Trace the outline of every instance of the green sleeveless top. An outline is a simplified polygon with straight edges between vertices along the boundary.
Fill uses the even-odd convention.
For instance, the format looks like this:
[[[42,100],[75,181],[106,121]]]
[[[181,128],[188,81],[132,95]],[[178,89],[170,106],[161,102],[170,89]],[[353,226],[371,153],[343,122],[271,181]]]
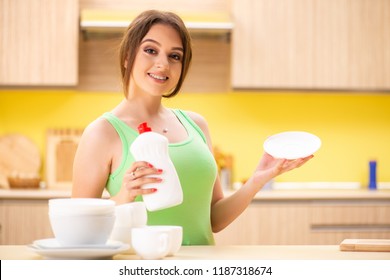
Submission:
[[[186,113],[180,110],[172,110],[175,114],[187,131],[188,135],[187,139],[183,142],[173,143],[169,143],[169,154],[178,174],[183,191],[183,203],[177,206],[157,211],[148,212],[148,225],[179,225],[183,227],[183,245],[214,245],[214,239],[211,227],[210,215],[212,194],[217,172],[217,167],[213,156],[206,143],[206,138],[201,130]],[[111,113],[106,113],[102,116],[109,121],[116,130],[122,142],[123,158],[119,167],[109,177],[106,186],[107,190],[112,196],[119,192],[125,172],[135,160],[129,150],[131,144],[138,135],[138,132],[131,128],[117,117]],[[140,201],[143,197],[137,197],[136,200]]]

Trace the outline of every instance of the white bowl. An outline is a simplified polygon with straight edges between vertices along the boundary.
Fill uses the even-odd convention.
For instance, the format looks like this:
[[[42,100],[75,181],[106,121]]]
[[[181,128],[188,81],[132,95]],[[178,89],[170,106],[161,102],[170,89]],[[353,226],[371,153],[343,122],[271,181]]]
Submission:
[[[49,215],[55,214],[68,215],[110,215],[114,214],[115,210],[115,202],[111,200],[106,199],[92,198],[58,198],[56,199],[50,199],[48,204],[49,206]]]
[[[49,218],[51,225],[55,237],[61,245],[66,246],[100,245],[104,245],[108,240],[112,231],[115,220],[115,215],[101,215],[97,216],[91,215],[58,215],[50,214]]]
[[[50,208],[49,206],[49,212],[48,210],[49,215],[56,215],[77,216],[83,216],[87,215],[92,216],[100,216],[115,215],[115,210],[111,210],[95,209],[94,210],[90,209],[84,209],[78,208],[70,209],[54,208]]]

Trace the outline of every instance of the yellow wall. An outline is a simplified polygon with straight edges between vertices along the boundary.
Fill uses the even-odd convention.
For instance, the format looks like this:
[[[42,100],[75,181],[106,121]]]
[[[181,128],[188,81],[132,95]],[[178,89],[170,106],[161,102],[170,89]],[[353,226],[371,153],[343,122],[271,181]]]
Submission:
[[[279,177],[277,181],[329,181],[360,182],[365,186],[368,176],[368,161],[375,158],[378,162],[378,181],[390,182],[390,94],[361,93],[275,92],[235,92],[230,93],[196,94],[183,94],[165,102],[166,106],[199,112],[208,120],[214,144],[226,152],[234,155],[234,180],[246,179],[250,175],[263,151],[262,145],[267,136],[286,130],[305,130],[318,135],[324,143],[311,162],[299,169]],[[45,129],[49,128],[84,127],[102,113],[114,107],[122,98],[122,94],[80,92],[65,90],[28,91],[2,90],[0,94],[0,135],[15,132],[24,134],[34,140],[40,148],[44,160]]]

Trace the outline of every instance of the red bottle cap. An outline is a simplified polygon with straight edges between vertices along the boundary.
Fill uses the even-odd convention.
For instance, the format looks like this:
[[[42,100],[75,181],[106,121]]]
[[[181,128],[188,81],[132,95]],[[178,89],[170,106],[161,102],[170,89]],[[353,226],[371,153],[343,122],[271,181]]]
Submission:
[[[149,132],[153,130],[149,127],[148,126],[146,122],[143,122],[145,123],[141,123],[138,127],[138,130],[140,134],[144,133],[145,132]]]

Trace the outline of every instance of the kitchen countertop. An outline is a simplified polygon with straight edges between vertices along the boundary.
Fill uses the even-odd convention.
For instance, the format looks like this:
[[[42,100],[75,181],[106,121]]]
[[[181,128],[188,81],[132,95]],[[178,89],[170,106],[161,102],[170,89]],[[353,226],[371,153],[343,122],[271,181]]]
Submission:
[[[71,196],[71,190],[69,189],[0,189],[0,199],[33,199],[42,200],[54,198],[66,198]],[[104,192],[103,197],[109,197],[108,193]]]
[[[0,192],[0,199],[46,199],[55,198],[70,197],[72,191],[68,190],[58,190],[36,189],[1,189]]]
[[[219,260],[225,259],[226,260],[256,260],[339,260],[390,260],[390,252],[350,252],[340,251],[338,245],[295,245],[281,246],[276,246],[182,246],[178,253],[174,256],[164,258],[167,260],[208,260],[212,259]],[[30,250],[27,246],[21,245],[0,245],[0,260],[28,260],[43,259],[41,256]],[[112,259],[124,260],[139,259],[138,255],[124,254],[117,254]]]
[[[378,190],[374,191],[364,190],[269,190],[258,192],[253,201],[303,200],[362,200],[360,199],[369,200],[390,200],[390,190]],[[45,199],[66,197],[70,197],[71,193],[71,190],[41,189],[32,190],[12,189],[0,189],[0,199]],[[225,195],[229,196],[233,192],[225,192]],[[103,197],[109,197],[109,195],[105,192]]]
[[[363,200],[389,200],[390,203],[390,191],[384,190],[371,191],[367,190],[269,190],[265,191],[261,191],[256,194],[254,201],[295,200]],[[229,196],[229,193],[225,194]]]

